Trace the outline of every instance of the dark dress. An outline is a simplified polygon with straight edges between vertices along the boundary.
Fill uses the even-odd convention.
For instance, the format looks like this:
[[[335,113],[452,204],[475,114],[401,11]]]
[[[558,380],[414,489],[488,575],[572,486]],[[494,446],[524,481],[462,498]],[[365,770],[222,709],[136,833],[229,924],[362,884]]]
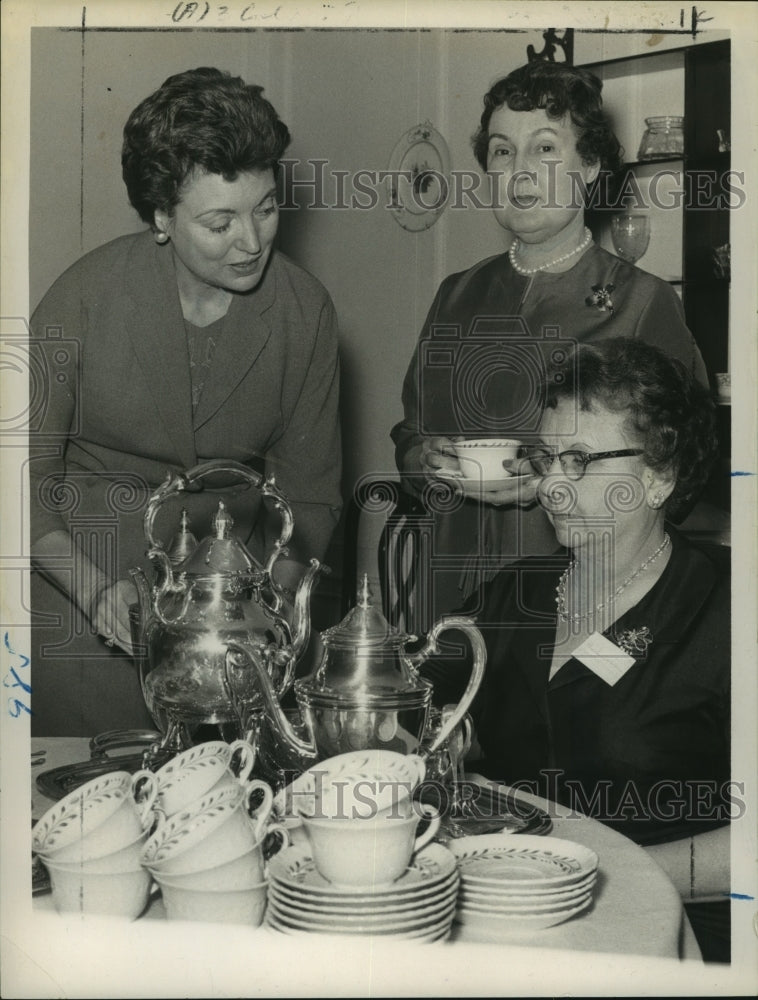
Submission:
[[[728,824],[739,791],[730,782],[730,595],[729,548],[693,545],[671,528],[672,552],[668,565],[652,589],[604,634],[612,641],[633,639],[646,629],[633,665],[612,687],[573,657],[548,680],[556,626],[555,587],[569,557],[565,551],[509,565],[467,603],[466,611],[475,615],[489,651],[485,677],[471,711],[483,757],[470,766],[486,776],[540,794],[607,824],[642,845],[673,841]],[[422,672],[434,682],[436,704],[457,700],[463,678],[448,660],[425,665]],[[721,941],[729,904],[704,904],[706,919],[714,923],[714,905],[721,908]],[[713,934],[704,936],[696,914],[692,921],[704,952],[712,947]]]
[[[466,271],[445,278],[430,309],[412,357],[403,386],[404,419],[392,429],[398,468],[403,472],[406,452],[430,435],[523,437],[537,431],[542,412],[541,384],[550,364],[559,361],[575,343],[592,343],[613,337],[640,338],[682,361],[691,373],[707,385],[707,373],[700,353],[685,322],[681,301],[671,285],[593,245],[570,270],[560,274],[539,273],[527,278],[514,271],[506,254],[485,259]],[[425,495],[434,524],[429,584],[430,621],[458,606],[504,562],[553,551],[554,533],[541,509],[496,508],[468,500],[449,498],[443,492]],[[426,483],[425,475],[404,475],[405,489],[419,495]]]

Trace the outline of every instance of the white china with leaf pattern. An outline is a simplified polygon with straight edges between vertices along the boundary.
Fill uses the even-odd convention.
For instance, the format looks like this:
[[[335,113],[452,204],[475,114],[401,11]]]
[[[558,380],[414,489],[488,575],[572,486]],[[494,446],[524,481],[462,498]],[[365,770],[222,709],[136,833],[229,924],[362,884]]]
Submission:
[[[501,480],[510,476],[514,466],[518,464],[519,441],[510,439],[488,439],[468,439],[453,442],[452,446],[458,460],[461,472],[464,478],[475,480]]]
[[[257,927],[262,923],[267,905],[267,883],[264,881],[245,888],[214,891],[190,889],[182,887],[163,885],[161,889],[166,915],[169,920],[198,921],[204,922],[242,924]]]
[[[499,913],[488,910],[472,910],[458,906],[454,920],[468,929],[475,929],[489,936],[496,936],[500,933],[505,934],[527,935],[536,930],[546,929],[571,919],[586,911],[592,904],[593,898],[591,893],[589,898],[571,908],[564,908],[538,913]]]
[[[486,902],[473,899],[462,892],[458,898],[458,907],[460,911],[477,912],[488,912],[500,915],[539,914],[572,909],[585,903],[592,897],[592,888],[569,898],[544,902],[529,901],[517,903],[505,898],[501,900],[494,899]]]
[[[491,906],[518,908],[524,906],[537,909],[542,907],[559,906],[577,899],[593,891],[597,880],[593,877],[590,881],[583,880],[576,888],[572,887],[567,891],[544,894],[537,893],[483,892],[476,892],[469,883],[462,883],[459,899],[461,903],[484,908]]]
[[[32,850],[42,857],[64,862],[79,862],[104,857],[132,844],[143,835],[153,822],[153,807],[157,791],[157,782],[154,775],[133,775],[126,771],[115,771],[87,782],[67,795],[48,810],[35,826],[32,839]]]
[[[50,875],[53,904],[58,912],[72,912],[88,916],[114,916],[135,919],[142,913],[148,902],[152,880],[150,873],[141,867],[131,871],[99,873],[59,867],[52,861],[43,861]]]
[[[401,818],[389,812],[362,819],[320,819],[304,816],[303,820],[317,869],[330,883],[373,890],[392,885],[404,873],[412,857],[434,838],[441,823],[441,817],[437,808],[429,804],[415,803],[410,816]],[[417,829],[422,818],[427,818],[428,824],[422,833],[417,835]]]
[[[384,811],[395,811],[406,802],[425,775],[425,762],[419,755],[379,749],[366,749],[333,756],[313,765],[276,795],[275,810],[279,816],[290,815],[317,817],[336,816],[344,819],[346,810],[362,816],[368,806],[372,816]]]
[[[273,793],[266,783],[257,779],[248,784],[246,788],[236,785],[213,791],[194,803],[192,809],[181,811],[162,823],[145,845],[141,862],[152,871],[169,875],[195,872],[225,863],[253,850],[271,828],[267,827],[273,803]],[[262,792],[263,800],[251,817],[249,812],[252,799],[258,792]]]
[[[269,876],[272,881],[309,896],[336,899],[351,897],[363,899],[370,898],[406,898],[447,879],[456,871],[456,861],[451,852],[440,844],[432,843],[423,848],[412,860],[404,874],[392,885],[369,892],[364,888],[333,885],[320,875],[308,850],[301,848],[289,848],[270,860],[269,867]]]
[[[543,898],[548,900],[563,896],[568,893],[580,892],[595,885],[599,873],[595,870],[574,882],[563,885],[544,885],[540,882],[512,883],[502,881],[489,883],[481,881],[474,881],[466,877],[462,879],[462,887],[465,892],[485,899],[492,896],[503,897],[512,897],[527,896],[534,899]]]
[[[562,839],[521,834],[511,834],[506,837],[496,834],[460,838],[449,843],[449,848],[456,858],[463,882],[499,885],[512,888],[516,886],[565,887],[596,871],[599,863],[597,854],[583,845]]]
[[[457,899],[459,882],[458,873],[453,873],[449,878],[427,890],[419,890],[407,896],[393,896],[389,897],[368,895],[364,898],[348,896],[333,900],[327,898],[298,895],[289,891],[274,881],[270,883],[269,894],[272,898],[296,909],[302,909],[320,913],[353,915],[368,914],[404,913],[423,908],[438,901]]]
[[[365,933],[370,931],[377,934],[412,930],[447,919],[452,921],[455,910],[455,901],[444,900],[435,905],[421,908],[414,913],[393,915],[393,914],[368,915],[347,917],[334,914],[320,914],[295,910],[283,905],[269,895],[269,908],[274,915],[293,924],[305,928],[331,928],[335,930],[347,930],[354,929]]]
[[[433,941],[449,935],[454,917],[454,911],[445,912],[441,917],[401,929],[394,925],[390,928],[379,930],[372,928],[364,931],[354,926],[340,926],[335,924],[322,926],[304,925],[277,914],[269,905],[266,916],[267,925],[285,933],[297,934],[312,933],[350,935],[373,935],[393,938],[414,939],[418,941]]]
[[[249,742],[240,739],[228,744],[222,741],[211,741],[192,747],[176,756],[155,772],[158,785],[156,804],[169,817],[183,809],[191,808],[192,803],[212,791],[235,784],[245,785],[252,771],[256,756],[254,748]],[[231,764],[236,753],[240,754],[239,770],[237,774],[232,771]],[[152,773],[141,771],[139,775]]]

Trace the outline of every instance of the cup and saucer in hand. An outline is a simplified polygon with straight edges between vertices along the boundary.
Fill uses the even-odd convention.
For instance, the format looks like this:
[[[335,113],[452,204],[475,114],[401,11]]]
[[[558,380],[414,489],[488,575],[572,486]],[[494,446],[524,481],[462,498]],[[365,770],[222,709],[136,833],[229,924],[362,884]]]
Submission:
[[[536,485],[537,478],[528,460],[522,454],[521,442],[511,439],[484,438],[480,439],[463,439],[451,442],[451,449],[458,461],[459,470],[441,469],[434,470],[436,477],[455,486],[468,498],[496,504],[516,503],[534,499],[531,484]]]

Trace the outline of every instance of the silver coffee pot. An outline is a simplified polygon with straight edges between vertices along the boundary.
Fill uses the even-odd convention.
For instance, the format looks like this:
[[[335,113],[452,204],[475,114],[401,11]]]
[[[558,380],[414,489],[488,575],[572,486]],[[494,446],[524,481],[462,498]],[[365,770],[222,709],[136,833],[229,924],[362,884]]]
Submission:
[[[382,748],[425,756],[437,750],[464,718],[480,685],[486,662],[486,646],[472,618],[446,615],[433,626],[421,651],[410,653],[406,648],[416,637],[398,632],[373,603],[367,576],[363,578],[357,604],[338,625],[321,633],[322,651],[312,674],[293,683],[300,719],[290,719],[280,704],[281,694],[263,658],[247,641],[228,642],[227,671],[230,686],[245,686],[261,691],[266,706],[259,718],[259,758],[269,770],[301,771],[320,760],[352,750]],[[458,705],[447,715],[444,724],[428,735],[428,718],[434,686],[418,673],[428,657],[439,652],[438,639],[446,630],[457,630],[465,635],[473,648],[473,666],[467,688]],[[251,673],[256,683],[240,679]]]

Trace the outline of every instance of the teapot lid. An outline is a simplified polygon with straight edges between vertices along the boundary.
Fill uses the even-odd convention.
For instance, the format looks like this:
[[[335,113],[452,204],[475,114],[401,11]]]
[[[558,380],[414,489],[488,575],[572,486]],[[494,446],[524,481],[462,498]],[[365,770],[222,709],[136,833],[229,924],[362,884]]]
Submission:
[[[379,608],[373,605],[372,600],[373,595],[368,579],[368,574],[364,574],[359,587],[357,603],[347,614],[340,623],[322,632],[321,637],[327,647],[340,649],[344,648],[385,647],[391,648],[403,646],[409,641],[413,641],[414,636],[402,633],[389,623]]]
[[[191,553],[177,568],[177,572],[199,577],[234,574],[252,574],[260,571],[260,566],[244,546],[231,532],[234,521],[229,513],[223,500],[219,500],[218,508],[212,520],[212,534],[202,539]]]

